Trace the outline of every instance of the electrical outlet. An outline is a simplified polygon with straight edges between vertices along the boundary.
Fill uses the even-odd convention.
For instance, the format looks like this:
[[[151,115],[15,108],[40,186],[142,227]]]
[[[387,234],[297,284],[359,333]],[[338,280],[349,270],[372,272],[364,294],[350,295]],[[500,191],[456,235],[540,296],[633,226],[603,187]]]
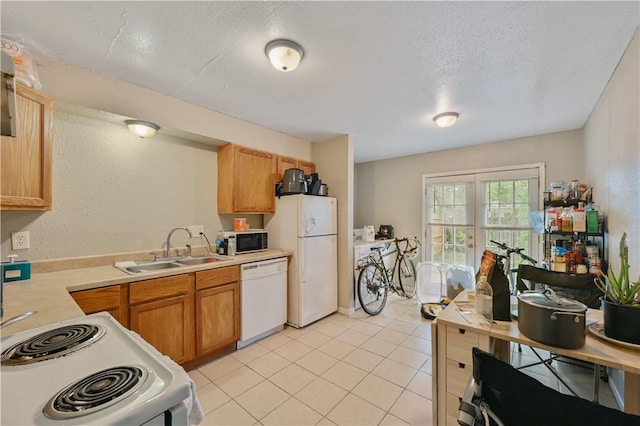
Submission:
[[[202,225],[190,225],[186,228],[192,233],[193,237],[198,237],[202,231],[203,234],[204,230],[204,226]]]
[[[30,245],[29,232],[27,231],[23,231],[19,232],[11,232],[12,240],[12,250],[30,249]]]

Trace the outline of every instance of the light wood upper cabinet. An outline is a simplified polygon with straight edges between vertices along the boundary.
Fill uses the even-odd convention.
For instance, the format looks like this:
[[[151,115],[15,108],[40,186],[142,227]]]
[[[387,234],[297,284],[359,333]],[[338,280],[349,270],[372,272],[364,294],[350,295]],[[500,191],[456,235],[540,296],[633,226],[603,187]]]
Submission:
[[[17,124],[17,137],[2,136],[1,143],[1,181],[0,210],[50,210],[52,205],[53,100],[42,94],[21,84],[17,84],[16,98],[18,119]]]
[[[70,294],[86,315],[105,311],[110,314],[124,326],[128,328],[128,311],[127,307],[128,303],[127,298],[126,287],[118,285],[111,286],[94,289],[73,292]]]
[[[315,165],[314,163],[302,160],[298,160],[298,164],[297,168],[303,170],[306,175],[309,175],[315,172]]]
[[[275,209],[275,184],[276,158],[274,154],[232,144],[228,144],[220,147],[218,151],[218,213],[273,213]]]
[[[303,170],[306,175],[311,174],[315,172],[315,164],[311,162],[306,161],[284,156],[277,156],[277,165],[276,182],[283,179],[284,171],[291,168],[297,168]]]
[[[240,338],[240,286],[239,281],[240,275],[238,266],[230,266],[196,273],[196,357],[199,358],[214,353],[218,350],[236,343]]]
[[[291,168],[298,168],[298,160],[290,157],[278,156],[277,159],[277,168],[276,181],[280,181],[283,179],[284,171]]]
[[[194,311],[195,302],[194,295],[194,274],[183,274],[173,276],[130,283],[129,298],[130,329],[136,332],[159,351],[180,364],[193,360],[195,356],[194,325],[195,318]]]

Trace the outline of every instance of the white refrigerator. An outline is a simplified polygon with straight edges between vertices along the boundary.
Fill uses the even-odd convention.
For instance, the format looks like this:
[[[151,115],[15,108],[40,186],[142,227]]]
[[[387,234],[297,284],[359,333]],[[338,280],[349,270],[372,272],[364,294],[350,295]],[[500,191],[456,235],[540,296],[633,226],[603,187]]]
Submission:
[[[294,252],[288,270],[288,323],[295,327],[303,327],[338,310],[337,240],[337,199],[332,197],[297,194],[277,197],[275,214],[264,216],[265,228],[269,233],[269,247],[287,250]]]

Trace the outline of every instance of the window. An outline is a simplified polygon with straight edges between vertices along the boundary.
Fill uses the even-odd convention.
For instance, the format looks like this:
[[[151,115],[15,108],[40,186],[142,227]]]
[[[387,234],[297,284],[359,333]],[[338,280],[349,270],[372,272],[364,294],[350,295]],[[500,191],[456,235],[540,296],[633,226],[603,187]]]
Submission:
[[[544,177],[544,166],[540,164],[507,168],[499,170],[485,170],[446,176],[424,176],[424,244],[425,249],[424,260],[443,265],[443,270],[452,265],[467,265],[476,270],[484,250],[489,249],[499,254],[501,250],[494,245],[491,240],[503,243],[510,247],[525,248],[525,253],[535,258],[539,256],[539,239],[533,231],[529,219],[530,212],[537,210],[542,194],[538,184]],[[516,269],[520,259],[512,258],[512,267]]]

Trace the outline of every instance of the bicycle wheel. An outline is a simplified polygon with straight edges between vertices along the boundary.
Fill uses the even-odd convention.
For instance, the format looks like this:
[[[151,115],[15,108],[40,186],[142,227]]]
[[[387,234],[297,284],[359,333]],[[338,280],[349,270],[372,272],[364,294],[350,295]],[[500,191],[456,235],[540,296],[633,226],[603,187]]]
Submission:
[[[405,297],[409,299],[414,297],[416,293],[416,271],[415,266],[411,260],[403,256],[398,265],[398,283],[400,288],[404,294]]]
[[[384,272],[376,265],[372,263],[365,266],[361,271],[358,278],[357,292],[361,306],[366,313],[373,316],[381,312],[386,303],[388,287],[385,285]]]

